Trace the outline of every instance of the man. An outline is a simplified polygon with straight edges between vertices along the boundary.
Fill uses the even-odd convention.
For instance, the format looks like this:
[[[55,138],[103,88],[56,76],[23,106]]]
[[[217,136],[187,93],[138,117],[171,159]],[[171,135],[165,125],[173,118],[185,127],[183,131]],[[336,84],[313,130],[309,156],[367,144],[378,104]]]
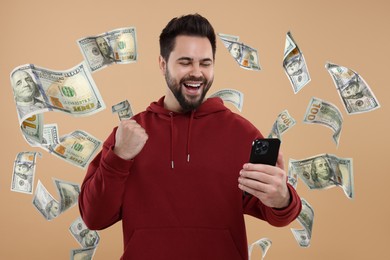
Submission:
[[[34,81],[29,73],[22,70],[18,70],[13,73],[11,77],[12,81],[12,85],[19,115],[20,118],[23,118],[24,115],[28,113],[45,107],[45,106],[40,93],[37,85]]]
[[[167,84],[166,95],[150,105],[145,111],[121,122],[104,143],[102,150],[90,164],[82,186],[79,198],[80,213],[86,225],[92,230],[104,229],[122,219],[124,240],[124,252],[121,259],[248,259],[248,250],[243,213],[255,216],[277,226],[287,225],[297,217],[301,208],[300,198],[292,187],[287,183],[281,154],[278,159],[278,167],[248,164],[251,143],[257,137],[262,137],[259,131],[245,119],[226,108],[220,98],[203,99],[213,82],[216,45],[214,30],[205,17],[195,14],[172,19],[163,30],[160,36],[160,50],[159,65]],[[243,196],[243,190],[250,194]]]
[[[96,37],[96,42],[101,53],[104,59],[104,63],[102,64],[105,64],[114,62],[113,52],[111,47],[108,44],[104,37],[98,37],[97,39]]]

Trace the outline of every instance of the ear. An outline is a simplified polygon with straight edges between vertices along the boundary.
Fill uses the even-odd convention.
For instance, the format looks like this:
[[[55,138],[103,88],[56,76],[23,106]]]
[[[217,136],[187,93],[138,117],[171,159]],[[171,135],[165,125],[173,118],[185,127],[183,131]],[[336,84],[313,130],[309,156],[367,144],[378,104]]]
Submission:
[[[167,63],[164,58],[160,55],[159,57],[159,61],[158,59],[160,69],[163,75],[165,75],[167,66]]]

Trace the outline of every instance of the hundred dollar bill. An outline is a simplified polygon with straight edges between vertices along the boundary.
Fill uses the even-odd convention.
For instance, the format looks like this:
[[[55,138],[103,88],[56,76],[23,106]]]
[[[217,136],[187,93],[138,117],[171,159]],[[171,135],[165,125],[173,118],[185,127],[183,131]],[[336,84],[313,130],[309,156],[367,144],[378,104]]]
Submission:
[[[257,50],[243,43],[238,41],[238,36],[229,35],[225,34],[218,34],[224,45],[228,50],[231,55],[239,65],[242,68],[250,70],[261,70],[259,59],[258,52]]]
[[[293,174],[297,174],[306,185],[311,189],[325,189],[337,186],[341,187],[348,198],[352,199],[354,196],[353,164],[352,158],[340,158],[334,155],[328,154],[322,154],[301,160],[289,159],[289,170]]]
[[[51,220],[57,217],[60,213],[59,204],[43,185],[39,179],[38,182],[35,192],[33,200],[33,204],[38,211],[42,214],[45,219],[50,221]]]
[[[11,184],[11,191],[24,193],[31,194],[33,193],[33,186],[35,173],[36,163],[36,158],[38,154],[41,158],[41,154],[39,152],[19,152],[16,157],[14,163],[12,179]]]
[[[356,72],[348,68],[327,62],[325,66],[332,78],[337,90],[340,97],[343,103],[348,114],[352,114],[359,113],[368,112],[379,108],[380,106],[379,102],[370,88],[363,78]]]
[[[96,247],[98,245],[100,238],[98,232],[93,230],[88,229],[85,224],[81,218],[82,217],[78,217],[71,225],[69,228],[69,230],[73,237],[77,240],[80,245],[84,248]]]
[[[89,248],[72,249],[70,252],[70,260],[92,260],[96,250],[96,247],[91,247]]]
[[[124,28],[120,28],[94,36],[87,37],[77,40],[79,46],[82,54],[92,72],[116,63],[121,64],[131,63],[137,61],[137,48],[136,29],[133,27],[126,27]]]
[[[310,101],[305,114],[303,122],[310,124],[320,124],[326,126],[330,128],[334,131],[333,138],[334,141],[338,146],[343,123],[343,118],[341,113],[335,105],[331,103],[315,97],[313,97]]]
[[[93,159],[93,155],[97,152],[102,142],[90,134],[84,131],[80,130],[75,130],[75,131],[60,137],[60,143],[46,147],[41,147],[56,156],[74,165],[82,168],[86,168],[91,160]]]
[[[299,92],[304,86],[308,84],[311,80],[303,53],[300,50],[293,38],[291,32],[287,32],[284,53],[283,66],[286,74],[289,79],[295,94]]]
[[[305,199],[301,198],[302,206],[301,212],[297,218],[298,222],[302,225],[304,229],[297,229],[291,228],[291,230],[296,240],[301,247],[306,247],[310,246],[310,242],[312,234],[313,223],[314,217],[314,211],[312,207]]]
[[[79,184],[73,183],[70,182],[57,179],[53,179],[58,193],[60,197],[59,207],[60,205],[60,212],[62,213],[75,205],[78,201],[78,197],[80,192],[80,188]]]
[[[112,106],[112,113],[118,113],[118,114],[120,121],[131,118],[133,115],[132,109],[130,104],[128,100],[124,100],[117,104]]]
[[[263,260],[266,255],[267,251],[268,251],[272,244],[272,241],[268,238],[261,238],[250,245],[248,249],[249,259],[249,260],[251,259],[251,255],[253,250],[253,247],[257,245],[258,246],[261,248],[262,254],[262,258]]]
[[[267,136],[270,138],[277,138],[281,140],[281,135],[296,124],[296,122],[294,118],[288,113],[288,110],[283,110],[278,116],[273,126],[269,135]]]
[[[210,98],[213,97],[218,97],[222,99],[223,101],[232,103],[240,112],[242,111],[243,103],[244,96],[243,93],[237,90],[233,89],[224,89],[220,90],[211,95]]]
[[[87,116],[99,112],[105,108],[105,105],[93,79],[85,63],[85,61],[68,70],[61,71],[50,70],[30,64],[22,65],[16,68],[12,71],[10,76],[20,124],[27,118],[33,115],[44,112],[55,110],[76,116]]]

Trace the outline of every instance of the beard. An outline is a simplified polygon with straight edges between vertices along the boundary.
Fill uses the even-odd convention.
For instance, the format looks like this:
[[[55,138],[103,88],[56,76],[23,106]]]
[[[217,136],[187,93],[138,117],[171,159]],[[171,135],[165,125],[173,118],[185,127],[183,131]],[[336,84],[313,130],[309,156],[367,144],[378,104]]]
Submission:
[[[172,79],[170,72],[167,68],[165,75],[166,82],[169,88],[174,95],[181,107],[183,112],[188,112],[196,109],[202,104],[205,97],[213,82],[213,78],[209,81],[203,77],[196,77],[190,76],[182,78],[178,84],[173,77]],[[183,87],[183,83],[187,81],[202,81],[202,91],[200,96],[192,97],[186,97],[183,93],[182,89]]]

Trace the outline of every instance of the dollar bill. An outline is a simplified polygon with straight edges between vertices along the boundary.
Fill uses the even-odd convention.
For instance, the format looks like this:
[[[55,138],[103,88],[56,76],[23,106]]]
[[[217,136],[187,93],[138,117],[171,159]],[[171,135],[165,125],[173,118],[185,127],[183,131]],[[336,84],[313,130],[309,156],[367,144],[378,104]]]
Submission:
[[[70,252],[70,260],[92,260],[96,250],[96,247],[91,247],[89,248],[72,249]]]
[[[333,139],[337,146],[339,143],[343,122],[343,118],[341,113],[335,105],[331,103],[315,97],[313,97],[310,101],[305,114],[303,122],[310,124],[320,124],[330,128],[334,131]]]
[[[291,228],[291,230],[296,240],[301,247],[306,247],[310,246],[310,241],[312,236],[312,232],[314,217],[314,211],[312,207],[305,199],[301,198],[302,206],[302,208],[298,217],[297,218],[298,222],[303,226],[303,229],[297,229]]]
[[[70,182],[57,179],[53,179],[58,193],[60,198],[59,207],[61,214],[78,203],[78,197],[80,193],[80,185],[75,183]]]
[[[254,246],[258,246],[261,248],[262,254],[262,258],[263,260],[266,255],[267,251],[268,251],[272,244],[272,241],[268,238],[261,238],[250,245],[248,249],[249,259],[250,260],[251,258],[251,256]]]
[[[293,90],[295,94],[297,93],[305,86],[311,81],[311,79],[306,63],[305,59],[303,54],[294,40],[292,36],[291,32],[287,32],[286,37],[283,62],[283,67],[288,78],[292,86]]]
[[[367,83],[365,81],[359,74],[351,69],[338,65],[328,62],[325,66],[332,78],[342,102],[343,103],[348,114],[353,114],[367,112],[377,109],[381,106],[380,105],[377,99]]]
[[[124,100],[115,105],[112,106],[112,113],[117,113],[119,117],[120,121],[131,118],[133,115],[132,109],[130,104],[128,100]]]
[[[133,27],[123,27],[125,28],[120,28],[94,36],[85,37],[81,39],[77,40],[77,42],[83,56],[92,72],[93,72],[113,64],[125,64],[135,62],[137,61],[137,48],[136,29]]]
[[[96,247],[98,245],[100,238],[98,232],[93,230],[88,229],[85,224],[81,218],[82,217],[78,217],[71,225],[69,228],[69,230],[72,235],[80,245],[84,248]]]
[[[291,128],[296,124],[296,120],[289,114],[288,110],[284,110],[278,115],[276,120],[274,123],[270,133],[268,136],[270,138],[277,138],[281,140],[281,135],[285,132]]]
[[[311,189],[325,189],[337,186],[341,187],[348,198],[352,199],[354,196],[353,164],[352,158],[340,158],[334,155],[328,154],[322,154],[301,160],[289,159],[289,170],[292,174],[296,175]]]
[[[41,154],[38,152],[19,152],[16,157],[14,162],[12,178],[11,185],[11,191],[24,193],[31,194],[33,193],[33,187],[36,165],[36,161],[37,155],[41,157]]]
[[[225,34],[218,34],[225,47],[226,47],[231,55],[235,60],[241,68],[252,70],[261,70],[260,62],[259,61],[259,57],[257,49],[251,47],[243,43],[238,41],[238,36],[231,35]]]
[[[33,199],[33,204],[37,210],[41,213],[44,218],[49,221],[57,217],[60,213],[60,204],[54,198],[47,190],[41,182],[39,179],[37,185]]]
[[[85,61],[68,70],[62,71],[50,70],[30,64],[22,65],[16,68],[12,71],[10,76],[20,124],[27,118],[33,115],[40,113],[54,110],[59,111],[76,116],[88,116],[101,111],[106,107],[96,85],[85,63]]]
[[[240,112],[242,111],[243,103],[244,96],[243,93],[237,90],[233,89],[223,89],[216,92],[210,96],[211,98],[214,97],[218,97],[222,99],[223,101],[228,102],[234,105]]]
[[[97,152],[101,145],[101,141],[96,138],[90,134],[84,131],[80,130],[76,130],[61,137],[58,144],[46,147],[41,147],[56,156],[74,165],[82,168],[86,168],[91,160],[93,159],[93,155]]]

